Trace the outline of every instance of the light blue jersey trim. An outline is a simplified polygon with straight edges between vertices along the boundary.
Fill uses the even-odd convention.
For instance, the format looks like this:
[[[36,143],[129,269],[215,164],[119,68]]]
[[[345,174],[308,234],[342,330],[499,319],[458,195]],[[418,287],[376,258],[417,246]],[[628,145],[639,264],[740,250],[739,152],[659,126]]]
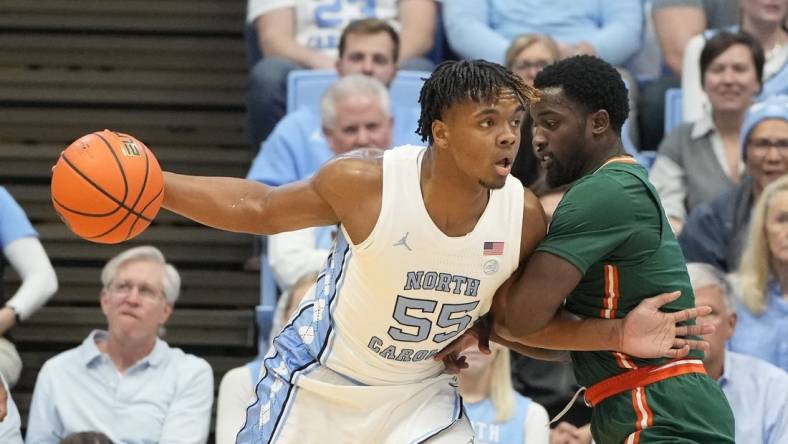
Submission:
[[[270,443],[274,442],[291,408],[298,391],[294,383],[300,375],[306,374],[318,365],[321,355],[325,354],[333,326],[331,318],[332,309],[345,272],[350,254],[349,244],[341,234],[337,238],[327,261],[325,269],[317,281],[312,300],[305,304],[293,318],[274,339],[271,349],[263,361],[262,375],[255,388],[256,402],[247,409],[246,419],[243,427],[236,437],[237,443]]]
[[[339,300],[341,296],[341,290],[344,284],[346,273],[342,270],[333,290],[334,294],[330,308],[330,319],[331,327],[328,336],[328,347],[324,350],[327,350],[318,357],[321,364],[325,364],[332,352],[336,336],[336,332],[334,328],[334,312],[339,304]],[[341,243],[345,245],[349,245],[342,230],[338,230],[337,235],[337,243]],[[352,251],[348,248],[344,262],[345,264],[345,270],[352,261]],[[360,384],[356,380],[354,383]]]

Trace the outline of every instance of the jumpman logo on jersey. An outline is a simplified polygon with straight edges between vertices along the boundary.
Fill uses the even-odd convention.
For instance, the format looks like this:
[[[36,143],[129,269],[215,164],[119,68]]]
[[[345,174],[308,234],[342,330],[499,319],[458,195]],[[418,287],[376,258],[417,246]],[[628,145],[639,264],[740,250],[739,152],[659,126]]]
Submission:
[[[404,246],[408,251],[412,251],[412,249],[408,246],[407,242],[407,238],[410,232],[406,232],[404,236],[397,242],[392,245],[395,246]]]

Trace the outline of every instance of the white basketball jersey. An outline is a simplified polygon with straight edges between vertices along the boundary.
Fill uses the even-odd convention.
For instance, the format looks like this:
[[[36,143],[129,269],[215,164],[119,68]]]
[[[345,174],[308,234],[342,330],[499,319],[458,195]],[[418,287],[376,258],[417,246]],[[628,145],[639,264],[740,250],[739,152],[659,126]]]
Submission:
[[[516,270],[519,261],[524,195],[523,187],[517,178],[509,176],[503,188],[491,191],[486,209],[471,232],[461,237],[449,237],[438,228],[427,213],[420,187],[420,169],[425,148],[408,146],[386,151],[383,162],[383,189],[381,213],[369,237],[358,245],[352,245],[343,226],[338,234],[336,249],[317,285],[315,305],[323,294],[330,315],[316,314],[315,319],[331,323],[315,333],[326,332],[317,360],[326,367],[359,383],[379,385],[411,383],[440,374],[444,369],[443,363],[432,360],[435,355],[489,310],[495,290]]]

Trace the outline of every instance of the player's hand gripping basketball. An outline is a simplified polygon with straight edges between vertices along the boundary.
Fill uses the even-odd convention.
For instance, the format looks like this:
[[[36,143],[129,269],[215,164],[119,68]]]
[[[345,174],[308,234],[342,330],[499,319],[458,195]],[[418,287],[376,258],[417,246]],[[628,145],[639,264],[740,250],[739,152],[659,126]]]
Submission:
[[[708,342],[701,340],[688,339],[689,336],[696,336],[708,334],[714,332],[714,327],[710,325],[692,325],[684,326],[678,324],[685,321],[709,314],[712,308],[708,306],[700,306],[675,312],[666,312],[660,311],[660,307],[674,301],[680,297],[680,292],[661,294],[657,296],[645,299],[624,318],[620,338],[621,343],[620,351],[630,355],[645,358],[657,358],[661,357],[680,358],[687,356],[691,349],[708,350],[709,346]]]
[[[75,234],[90,241],[102,243],[119,243],[135,237],[147,228],[159,211],[163,198],[163,175],[157,160],[144,144],[130,135],[105,130],[86,135],[78,139],[62,152],[52,171],[51,194],[53,205],[63,221]]]

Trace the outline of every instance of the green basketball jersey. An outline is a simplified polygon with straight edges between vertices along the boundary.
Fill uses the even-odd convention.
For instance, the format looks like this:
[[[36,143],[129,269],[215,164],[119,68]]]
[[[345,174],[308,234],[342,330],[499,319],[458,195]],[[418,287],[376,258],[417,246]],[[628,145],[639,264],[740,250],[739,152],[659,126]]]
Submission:
[[[570,262],[583,273],[582,279],[566,300],[565,309],[580,316],[612,319],[622,318],[645,298],[668,292],[680,290],[683,296],[662,308],[666,311],[676,311],[695,306],[694,297],[681,250],[669,224],[656,192],[648,180],[646,169],[630,161],[614,161],[579,179],[565,194],[555,212],[546,237],[536,250],[554,254]],[[641,360],[616,352],[605,351],[601,352],[573,352],[572,357],[578,382],[585,387],[633,368],[664,363],[666,359]],[[702,352],[692,352],[691,357],[702,357]]]

